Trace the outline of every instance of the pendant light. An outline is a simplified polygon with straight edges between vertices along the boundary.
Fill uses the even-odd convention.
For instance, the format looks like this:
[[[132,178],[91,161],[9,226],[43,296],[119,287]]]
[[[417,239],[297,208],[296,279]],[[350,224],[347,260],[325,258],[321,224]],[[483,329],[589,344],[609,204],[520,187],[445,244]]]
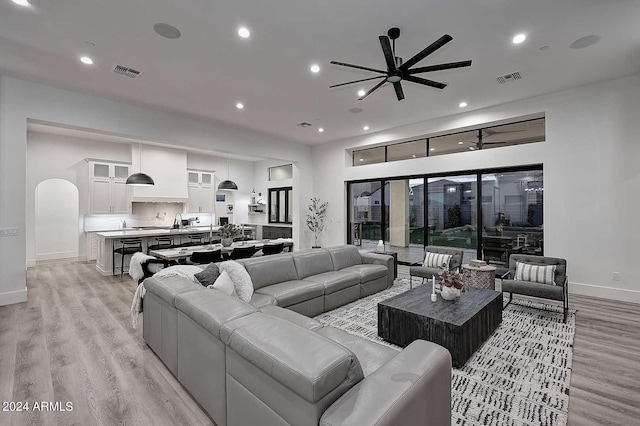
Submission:
[[[149,176],[143,173],[142,172],[142,144],[139,140],[139,161],[140,159],[139,168],[139,173],[136,173],[129,176],[126,181],[126,185],[135,186],[151,186],[155,185],[153,179]]]
[[[221,181],[218,187],[218,190],[238,190],[236,183],[230,180],[229,179],[229,159],[227,156],[227,180]]]

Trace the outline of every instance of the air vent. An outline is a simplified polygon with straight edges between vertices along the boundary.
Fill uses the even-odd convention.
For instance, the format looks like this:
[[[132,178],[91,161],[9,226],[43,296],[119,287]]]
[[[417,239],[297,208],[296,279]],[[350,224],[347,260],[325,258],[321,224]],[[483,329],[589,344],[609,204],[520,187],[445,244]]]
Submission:
[[[297,124],[297,126],[304,127],[310,127],[313,125],[307,122],[301,122]]]
[[[499,77],[496,79],[498,84],[502,84],[516,80],[521,79],[522,75],[518,72],[514,72]]]
[[[113,68],[112,70],[114,73],[126,76],[130,78],[138,78],[141,74],[141,72],[131,68],[116,64]]]

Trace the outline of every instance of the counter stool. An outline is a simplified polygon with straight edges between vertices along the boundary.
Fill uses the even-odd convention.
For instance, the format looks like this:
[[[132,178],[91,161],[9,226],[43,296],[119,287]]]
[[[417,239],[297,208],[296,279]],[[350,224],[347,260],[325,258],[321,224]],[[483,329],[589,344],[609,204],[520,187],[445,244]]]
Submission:
[[[181,244],[181,247],[185,247],[199,245],[203,245],[205,240],[205,235],[204,233],[201,233],[197,234],[190,234],[186,235],[188,242]]]
[[[159,236],[153,238],[154,244],[148,245],[147,250],[147,254],[149,254],[149,251],[152,250],[169,249],[174,247],[174,236]]]
[[[142,238],[128,238],[119,240],[121,246],[116,248],[116,244],[114,241],[114,248],[112,254],[112,271],[115,276],[116,265],[115,267],[115,254],[117,253],[121,255],[121,266],[120,268],[121,272],[120,277],[122,278],[124,271],[124,258],[128,255],[132,255],[137,252],[142,252]]]

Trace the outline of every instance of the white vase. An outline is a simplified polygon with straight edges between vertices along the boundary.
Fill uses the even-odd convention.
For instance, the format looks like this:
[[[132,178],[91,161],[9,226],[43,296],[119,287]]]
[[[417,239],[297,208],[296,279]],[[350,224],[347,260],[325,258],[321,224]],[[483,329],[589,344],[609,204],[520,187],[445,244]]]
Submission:
[[[457,299],[460,295],[461,294],[460,290],[453,287],[443,286],[442,285],[441,295],[443,299],[450,301]]]
[[[233,243],[233,238],[223,238],[222,237],[221,242],[224,248],[225,247],[230,247]]]
[[[382,240],[379,240],[378,244],[376,248],[376,252],[379,253],[384,253],[385,251],[385,246]]]

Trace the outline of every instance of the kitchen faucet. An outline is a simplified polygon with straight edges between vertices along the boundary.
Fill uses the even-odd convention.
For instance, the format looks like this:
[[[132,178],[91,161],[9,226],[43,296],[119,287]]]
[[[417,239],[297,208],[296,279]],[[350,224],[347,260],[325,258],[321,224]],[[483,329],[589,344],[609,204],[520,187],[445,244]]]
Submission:
[[[174,229],[178,229],[181,227],[182,221],[182,217],[181,213],[176,213],[175,217],[174,215],[174,220],[173,227]],[[178,223],[177,218],[179,216],[180,216],[180,220]]]

